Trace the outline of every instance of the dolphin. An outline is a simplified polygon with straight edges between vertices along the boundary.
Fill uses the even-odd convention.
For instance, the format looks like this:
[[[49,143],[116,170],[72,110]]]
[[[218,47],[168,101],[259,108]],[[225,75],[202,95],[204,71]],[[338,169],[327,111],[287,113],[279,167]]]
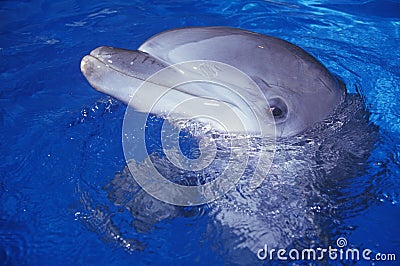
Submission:
[[[236,187],[216,200],[205,205],[211,220],[207,226],[207,233],[221,248],[221,255],[232,265],[253,265],[260,262],[257,256],[266,243],[271,248],[309,247],[302,242],[307,244],[317,240],[329,244],[319,225],[319,210],[330,212],[330,189],[320,189],[333,180],[346,180],[353,176],[354,167],[362,167],[375,140],[374,136],[356,96],[345,93],[345,85],[316,59],[298,46],[277,38],[239,29],[223,27],[193,27],[166,31],[149,39],[135,51],[102,46],[94,50],[82,59],[81,70],[93,88],[120,100],[136,110],[147,113],[154,97],[149,97],[166,91],[161,105],[151,111],[161,116],[178,102],[194,97],[209,101],[226,103],[237,108],[238,113],[246,117],[248,106],[236,93],[240,92],[256,108],[265,109],[272,116],[276,131],[276,136],[284,138],[279,143],[271,170],[261,163],[259,171],[255,172],[256,164],[248,163],[244,176],[248,177],[253,172],[264,177],[263,185],[254,190],[250,190],[246,179],[240,181]],[[134,218],[133,225],[138,233],[147,233],[158,222],[178,216],[200,216],[195,208],[187,209],[160,201],[141,190],[133,175],[146,174],[140,170],[144,162],[138,163],[132,160],[111,182],[105,189],[111,202],[128,210]],[[235,67],[251,78],[261,91],[267,102],[252,95],[243,79],[219,74],[224,83],[234,86],[235,90],[222,90],[217,86],[207,83],[190,86],[173,86],[185,75],[198,80],[201,76],[178,64],[193,60],[207,60],[211,62],[220,62]],[[152,161],[160,172],[174,180],[185,180],[198,178],[198,172],[182,171],[170,163],[165,156],[161,157],[156,154],[150,154]],[[227,158],[222,153],[211,166],[205,169],[201,177],[213,176],[220,171],[226,160],[241,160],[237,157]],[[141,101],[135,101],[134,94],[149,78],[153,85],[148,87],[148,98],[143,97]],[[208,65],[205,70],[205,76],[224,70]],[[175,115],[185,116],[194,110],[180,110]],[[164,69],[168,70],[158,79],[151,78]],[[193,104],[192,109],[206,108],[204,104]],[[110,232],[122,234],[113,227]],[[142,249],[141,245],[133,241],[138,246],[134,249]],[[104,221],[105,226],[110,226],[111,222]],[[332,216],[323,213],[327,220]],[[199,213],[207,212],[200,207]],[[251,127],[252,120],[247,125]]]
[[[263,112],[263,107],[269,114],[261,114],[266,119],[272,117],[268,123],[274,125],[277,137],[289,137],[303,132],[332,114],[338,104],[342,102],[345,94],[345,85],[314,57],[299,47],[286,41],[273,37],[235,28],[223,27],[192,27],[165,31],[154,36],[145,42],[136,51],[103,46],[95,49],[81,60],[81,71],[93,88],[118,99],[141,112],[149,112],[161,115],[189,97],[196,97],[205,101],[222,102],[234,106],[246,121],[246,128],[253,128],[253,122],[246,113],[249,107],[259,108]],[[249,76],[260,89],[267,102],[260,97],[252,95],[252,91],[231,76],[223,78],[239,88],[235,91],[222,90],[211,84],[198,84],[190,86],[174,86],[174,77],[191,75],[187,69],[172,68],[146,92],[146,97],[140,100],[131,100],[134,93],[147,79],[157,72],[170,66],[192,60],[208,60],[212,62],[220,62],[234,67]],[[202,104],[192,104],[189,108],[176,110],[174,116],[194,115],[201,109],[210,108]],[[152,95],[161,91],[168,91],[158,108],[149,110],[149,107],[155,99]],[[218,67],[211,65],[206,68],[204,76],[214,72]],[[250,101],[245,104],[237,95],[236,91]],[[195,74],[194,79],[200,79]],[[239,132],[244,130],[234,129]]]

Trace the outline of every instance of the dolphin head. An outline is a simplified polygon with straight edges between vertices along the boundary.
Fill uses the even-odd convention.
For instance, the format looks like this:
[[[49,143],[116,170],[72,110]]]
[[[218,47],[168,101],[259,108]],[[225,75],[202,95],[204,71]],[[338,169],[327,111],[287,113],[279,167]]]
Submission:
[[[139,111],[159,114],[167,112],[182,102],[190,100],[194,97],[198,99],[184,109],[178,108],[175,115],[196,116],[198,110],[209,110],[209,116],[220,111],[211,107],[223,103],[234,109],[236,116],[231,120],[232,125],[238,117],[246,122],[246,127],[256,131],[254,123],[248,110],[251,109],[264,118],[267,124],[274,124],[277,137],[293,136],[302,132],[321,121],[334,111],[345,95],[345,88],[342,82],[328,71],[320,62],[302,49],[283,40],[238,29],[219,27],[206,27],[204,28],[187,28],[168,31],[151,38],[135,51],[108,47],[99,47],[83,58],[81,64],[81,71],[95,89],[119,99]],[[151,85],[143,95],[135,100],[130,101],[138,88],[155,73],[168,69],[156,78],[150,80]],[[185,80],[201,80],[205,77],[214,79],[219,83],[233,89],[224,89],[212,83],[202,84],[185,84]],[[255,91],[253,86],[249,80],[229,71],[216,61],[236,68],[248,76],[259,89],[261,93]],[[211,62],[196,66],[176,66],[174,65],[191,60],[206,60]],[[157,108],[149,109],[157,99],[156,95],[165,95]],[[241,128],[232,127],[234,131],[241,131]],[[192,67],[202,70],[193,72]]]

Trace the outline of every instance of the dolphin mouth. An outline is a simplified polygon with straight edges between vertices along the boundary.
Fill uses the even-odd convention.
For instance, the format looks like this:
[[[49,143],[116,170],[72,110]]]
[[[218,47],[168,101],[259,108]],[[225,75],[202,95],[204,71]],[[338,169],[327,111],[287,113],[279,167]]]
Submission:
[[[107,68],[108,72],[114,71],[120,75],[130,78],[139,82],[147,82],[180,92],[189,96],[207,98],[206,96],[201,94],[200,91],[191,90],[187,89],[183,89],[175,84],[167,79],[162,77],[158,78],[151,78],[151,76],[164,69],[170,68],[172,70],[171,66],[167,64],[161,63],[155,66],[153,60],[151,68],[135,70],[133,62],[137,64],[134,59],[131,62],[123,64],[118,64],[113,57],[122,53],[129,55],[132,51],[117,48],[101,46],[91,51],[90,54],[83,57],[80,64],[81,71],[88,80],[91,85],[98,83],[100,76],[95,74],[102,71]],[[182,70],[178,70],[176,71],[168,71],[173,75],[182,75]],[[141,54],[147,56],[140,62],[144,63],[150,56],[143,52]],[[104,88],[101,88],[100,84],[94,87],[99,91],[104,92]],[[221,99],[223,102],[235,105],[235,104]],[[117,59],[122,59],[119,55]],[[104,50],[110,51],[106,53]]]
[[[105,78],[99,74],[103,69],[107,69],[107,73],[113,71],[119,75],[138,81],[137,83],[143,83],[137,85],[141,86],[145,82],[160,86],[165,87],[165,90],[169,89],[182,94],[188,97],[194,97],[201,98],[212,101],[218,101],[232,106],[235,108],[240,108],[235,102],[225,99],[208,96],[204,94],[203,90],[190,89],[190,86],[176,86],[165,79],[151,79],[152,74],[151,73],[147,76],[132,71],[128,71],[120,66],[114,64],[113,59],[108,59],[108,55],[111,58],[112,54],[105,54],[100,52],[103,47],[99,47],[94,50],[88,55],[87,55],[82,58],[80,67],[82,72],[92,86],[98,91],[107,93],[107,89],[99,81]],[[154,71],[154,74],[162,70],[161,68]],[[127,103],[124,99],[118,99]],[[164,66],[164,69],[169,67],[171,66]],[[111,47],[109,48],[116,49]]]
[[[125,62],[129,59],[129,55],[132,51],[112,47],[102,46],[91,51],[90,54],[83,57],[81,63],[81,70],[84,74],[87,67],[87,63],[90,62],[100,68],[100,65],[102,65],[129,77],[136,78],[140,79],[144,81],[152,73],[148,73],[148,75],[143,77],[139,76],[140,72],[127,71],[130,64],[131,68],[135,60],[130,61],[133,63],[125,64],[118,64],[118,62]],[[126,56],[126,59],[122,58]]]
[[[80,64],[80,68],[82,73],[86,77],[90,84],[94,83],[95,79],[99,78],[99,75],[95,74],[105,70],[106,69],[109,71],[114,71],[122,75],[133,78],[138,79],[145,81],[145,79],[141,79],[141,77],[135,76],[134,73],[130,73],[123,68],[115,64],[113,64],[113,60],[111,59],[113,54],[111,53],[106,54],[101,52],[104,47],[100,47],[91,51],[89,55],[85,55],[82,59]],[[99,91],[104,91],[97,87],[93,87]]]
[[[202,60],[190,61],[173,65],[169,65],[146,53],[103,46],[95,49],[88,55],[84,56],[81,61],[81,71],[92,87],[121,101],[140,112],[151,113],[163,116],[168,113],[174,121],[183,118],[193,118],[207,124],[212,124],[212,127],[225,131],[219,124],[215,124],[212,120],[222,121],[227,124],[230,132],[245,132],[259,134],[260,123],[274,126],[275,122],[268,107],[268,103],[258,86],[251,78],[239,70],[219,62]]]
[[[87,75],[92,73],[90,72],[94,70],[93,66],[94,67],[100,68],[101,66],[106,67],[107,67],[124,75],[134,77],[128,73],[126,73],[115,67],[109,62],[105,61],[105,59],[100,57],[97,57],[91,53],[90,54],[83,57],[80,65],[81,71],[87,78]]]
[[[223,93],[215,93],[212,88],[204,88],[192,84],[197,83],[205,82],[212,87],[212,82],[208,81],[209,77],[203,74],[199,74],[188,71],[189,66],[184,68],[172,66],[162,61],[156,62],[157,59],[144,52],[121,49],[112,47],[102,46],[91,51],[89,55],[84,56],[81,61],[80,67],[83,74],[92,86],[98,91],[107,93],[109,89],[116,90],[118,82],[108,88],[105,87],[106,74],[112,73],[125,79],[130,78],[131,83],[136,83],[131,87],[142,85],[139,83],[147,82],[173,90],[192,97],[197,97],[221,102],[232,106],[239,109],[241,105],[234,101],[232,93],[225,94]],[[167,69],[166,75],[162,75],[158,78],[151,78],[155,73]],[[135,66],[146,63],[146,60],[148,63],[147,67],[135,68]],[[226,84],[225,81],[219,82],[217,80],[214,84]],[[138,58],[137,52],[144,58]],[[181,83],[192,83],[188,86]],[[170,76],[177,76],[175,80]]]

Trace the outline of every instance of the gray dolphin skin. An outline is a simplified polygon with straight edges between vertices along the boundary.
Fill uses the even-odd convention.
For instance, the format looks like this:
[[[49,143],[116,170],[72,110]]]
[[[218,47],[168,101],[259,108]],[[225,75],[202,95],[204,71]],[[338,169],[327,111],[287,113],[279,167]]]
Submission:
[[[81,64],[81,70],[88,81],[95,89],[118,99],[139,111],[148,112],[143,106],[143,102],[130,100],[135,90],[149,77],[160,70],[171,65],[191,60],[211,60],[231,65],[248,75],[259,87],[270,105],[270,110],[274,118],[277,137],[289,137],[300,133],[327,117],[343,99],[345,94],[345,86],[317,60],[298,46],[277,38],[235,28],[221,27],[194,27],[190,28],[175,29],[160,33],[149,39],[136,50],[128,50],[104,46],[96,49],[82,59]],[[184,89],[175,88],[169,93],[164,105],[152,111],[156,114],[160,114],[178,101],[186,100],[187,96],[205,98],[223,102],[228,102],[243,111],[250,106],[236,100],[233,94],[219,93],[215,86],[204,85],[200,86],[190,86]],[[165,79],[157,83],[155,90],[168,90],[171,86],[171,80]],[[251,104],[255,106],[266,105],[265,101],[253,99]],[[149,96],[154,92],[148,91]],[[191,108],[205,108],[201,106]]]

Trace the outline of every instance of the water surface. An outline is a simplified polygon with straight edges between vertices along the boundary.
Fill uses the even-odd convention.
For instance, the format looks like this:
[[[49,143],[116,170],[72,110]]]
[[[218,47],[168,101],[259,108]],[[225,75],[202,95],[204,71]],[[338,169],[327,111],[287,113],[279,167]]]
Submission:
[[[72,264],[121,265],[172,264],[221,264],[227,261],[224,242],[212,241],[210,234],[222,233],[209,225],[211,209],[204,208],[195,215],[164,220],[157,224],[155,229],[145,233],[133,229],[131,214],[111,201],[105,188],[125,166],[121,141],[122,120],[125,110],[124,105],[91,89],[79,71],[81,57],[97,46],[106,45],[133,49],[154,34],[167,29],[188,26],[225,26],[238,27],[282,38],[298,45],[314,55],[335,74],[343,79],[352,94],[359,90],[370,113],[369,122],[378,127],[379,136],[368,150],[368,156],[359,162],[360,167],[337,168],[322,176],[333,181],[326,186],[332,191],[323,191],[324,185],[318,189],[329,196],[326,202],[317,197],[315,208],[328,206],[322,213],[319,223],[326,238],[322,241],[333,244],[337,237],[345,236],[351,246],[371,249],[378,252],[394,253],[400,248],[399,211],[400,172],[399,163],[400,103],[397,99],[400,92],[399,49],[400,6],[398,1],[218,1],[187,1],[183,2],[149,1],[116,1],[99,3],[95,1],[2,1],[0,5],[0,126],[0,149],[3,157],[0,166],[0,261],[7,265]],[[142,251],[127,248],[128,241],[144,243]],[[354,144],[365,138],[363,132],[353,132]],[[155,119],[149,123],[155,128],[160,127],[160,121]],[[345,166],[348,157],[344,157],[339,165]],[[321,157],[324,163],[330,158]]]

